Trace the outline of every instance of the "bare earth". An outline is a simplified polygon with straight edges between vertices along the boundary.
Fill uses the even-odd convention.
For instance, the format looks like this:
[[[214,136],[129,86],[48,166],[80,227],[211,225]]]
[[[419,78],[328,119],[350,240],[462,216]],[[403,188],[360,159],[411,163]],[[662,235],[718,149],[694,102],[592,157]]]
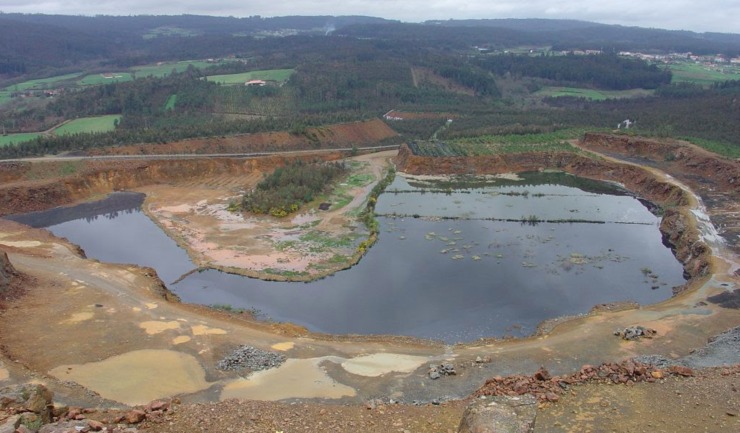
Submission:
[[[465,404],[462,400],[432,406],[429,402],[463,399],[491,376],[530,373],[543,366],[555,374],[575,371],[582,365],[619,360],[642,354],[658,354],[675,359],[705,345],[709,338],[740,324],[738,312],[706,301],[708,297],[738,286],[738,258],[716,239],[706,239],[713,250],[715,275],[696,282],[693,288],[661,304],[619,311],[600,311],[558,324],[548,334],[515,341],[486,341],[479,344],[450,346],[395,337],[340,337],[315,335],[290,324],[262,323],[247,317],[169,301],[151,270],[131,266],[106,264],[82,258],[74,246],[45,232],[0,220],[0,245],[18,271],[28,276],[23,299],[10,302],[0,316],[0,384],[43,382],[56,392],[55,400],[67,404],[107,407],[142,404],[155,399],[177,396],[183,401],[164,421],[142,425],[148,431],[251,431],[258,432],[329,431],[454,432]],[[202,265],[232,269],[236,267],[273,275],[325,271],[332,249],[307,257],[299,244],[285,244],[313,230],[330,239],[353,234],[362,241],[363,231],[346,214],[361,207],[373,182],[344,189],[345,205],[320,214],[316,210],[288,220],[259,221],[224,211],[232,197],[260,180],[257,176],[241,179],[215,177],[195,182],[145,187],[147,211]],[[575,388],[558,403],[542,405],[536,431],[694,432],[738,430],[738,374],[708,369],[701,378],[667,378],[660,383],[629,386],[588,385]],[[283,366],[246,377],[216,369],[217,362],[242,343],[283,354],[289,359]],[[614,330],[637,324],[656,329],[659,334],[651,340],[625,341],[613,336]],[[359,164],[378,181],[390,154],[359,157]],[[453,362],[459,374],[432,381],[426,376],[429,366],[444,361]],[[363,402],[382,398],[385,403],[369,410]],[[388,398],[407,403],[420,400],[422,406],[388,404]],[[476,357],[491,357],[491,363],[475,363]],[[264,400],[238,404],[233,399]],[[282,252],[274,249],[282,241]]]
[[[155,185],[139,189],[147,194],[145,208],[148,215],[187,251],[199,266],[222,269],[241,274],[276,279],[304,279],[332,273],[350,265],[358,243],[367,238],[367,230],[357,221],[356,216],[365,204],[370,190],[383,177],[395,151],[375,153],[352,158],[352,176],[359,181],[341,184],[339,190],[325,199],[333,206],[327,211],[320,211],[315,206],[288,218],[276,218],[265,216],[244,215],[227,210],[230,202],[237,201],[243,193],[255,187],[262,178],[260,172],[244,178],[222,177],[199,181],[178,183],[174,185]]]

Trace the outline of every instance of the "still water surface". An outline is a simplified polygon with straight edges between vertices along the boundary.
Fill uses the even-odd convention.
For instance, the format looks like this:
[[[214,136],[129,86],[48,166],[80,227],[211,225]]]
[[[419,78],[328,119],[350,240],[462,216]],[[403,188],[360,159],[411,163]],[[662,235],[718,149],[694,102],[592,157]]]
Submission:
[[[530,335],[542,320],[560,316],[585,313],[596,304],[633,300],[645,305],[658,302],[671,296],[671,287],[684,283],[681,266],[662,243],[657,218],[636,199],[603,184],[588,183],[576,186],[572,177],[560,175],[553,177],[534,176],[517,182],[499,181],[466,189],[443,190],[437,185],[420,185],[399,176],[376,204],[382,231],[379,241],[355,267],[311,283],[269,282],[210,270],[192,274],[174,284],[181,276],[195,268],[185,252],[140,211],[142,194],[118,193],[101,202],[12,218],[34,226],[43,226],[81,246],[89,257],[108,262],[141,264],[155,268],[168,287],[186,302],[254,309],[270,320],[295,322],[313,331],[340,334],[393,334],[435,339],[451,343],[487,337]],[[539,221],[581,220],[590,223],[511,221],[534,216]]]

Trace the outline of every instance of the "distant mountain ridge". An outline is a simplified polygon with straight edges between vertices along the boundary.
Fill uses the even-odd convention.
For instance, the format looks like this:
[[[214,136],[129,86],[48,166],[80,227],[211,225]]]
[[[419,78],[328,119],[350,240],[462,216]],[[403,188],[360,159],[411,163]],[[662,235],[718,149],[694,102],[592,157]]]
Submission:
[[[391,41],[394,45],[420,48],[466,50],[474,46],[503,49],[521,46],[538,46],[561,50],[589,49],[611,51],[683,52],[710,55],[721,53],[732,57],[740,56],[740,34],[700,33],[610,25],[574,20],[522,19],[439,20],[415,24],[364,16],[291,16],[268,18],[256,16],[243,18],[190,15],[164,16],[82,16],[0,13],[0,79],[24,76],[37,76],[86,68],[112,66],[124,67],[156,61],[219,57],[242,53],[243,47],[256,44],[260,38],[333,35],[373,40]]]

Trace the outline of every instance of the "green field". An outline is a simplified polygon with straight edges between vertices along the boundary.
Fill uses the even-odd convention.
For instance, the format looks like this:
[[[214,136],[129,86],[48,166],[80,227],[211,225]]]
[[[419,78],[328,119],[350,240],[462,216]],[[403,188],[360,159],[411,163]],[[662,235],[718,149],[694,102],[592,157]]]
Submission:
[[[16,134],[0,135],[0,147],[5,146],[11,144],[17,144],[22,142],[31,141],[40,135],[39,133],[18,133]]]
[[[216,65],[217,64],[205,61],[195,60],[197,61],[187,61],[166,63],[162,63],[154,65],[138,66],[131,69],[139,78],[148,76],[161,77],[171,74],[173,70],[176,72],[183,72],[191,65],[196,68],[201,69]]]
[[[731,80],[740,80],[740,67],[728,65],[708,67],[704,65],[692,63],[682,63],[678,64],[672,64],[668,66],[673,74],[672,83],[683,82],[688,82],[708,86],[715,82],[719,82]]]
[[[613,91],[592,89],[565,87],[545,87],[534,93],[535,96],[546,97],[556,97],[569,96],[582,98],[599,101],[608,99],[629,98],[653,95],[653,90],[639,89],[634,89],[619,91]]]
[[[72,80],[80,76],[82,73],[73,73],[71,74],[61,75],[42,79],[30,80],[7,87],[3,90],[9,92],[31,90],[31,89],[40,90],[51,87],[50,84],[54,84],[59,82]]]
[[[60,135],[82,133],[109,132],[115,129],[115,120],[120,120],[121,116],[119,115],[105,115],[107,116],[90,117],[75,119],[55,129],[53,133]]]
[[[281,69],[277,70],[269,70],[253,71],[237,74],[207,76],[207,80],[216,82],[228,85],[243,84],[248,81],[253,80],[266,80],[282,82],[287,80],[294,73],[295,69]]]
[[[106,84],[114,82],[123,82],[132,81],[133,77],[131,73],[127,72],[115,72],[107,74],[94,74],[88,75],[83,78],[76,83],[84,86],[91,85],[97,85]]]
[[[177,94],[174,94],[169,96],[165,104],[164,109],[165,110],[172,110],[175,108],[177,99]]]

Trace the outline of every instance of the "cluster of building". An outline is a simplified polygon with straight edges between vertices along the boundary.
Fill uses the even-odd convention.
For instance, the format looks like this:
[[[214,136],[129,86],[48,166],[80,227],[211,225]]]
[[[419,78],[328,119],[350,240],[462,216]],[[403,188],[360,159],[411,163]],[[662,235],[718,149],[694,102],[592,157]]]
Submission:
[[[638,52],[623,51],[619,53],[620,56],[633,57],[639,58],[647,61],[669,63],[681,61],[692,61],[696,63],[707,64],[727,64],[740,65],[740,57],[732,58],[723,54],[699,56],[690,52],[682,53],[656,54],[649,54]]]

